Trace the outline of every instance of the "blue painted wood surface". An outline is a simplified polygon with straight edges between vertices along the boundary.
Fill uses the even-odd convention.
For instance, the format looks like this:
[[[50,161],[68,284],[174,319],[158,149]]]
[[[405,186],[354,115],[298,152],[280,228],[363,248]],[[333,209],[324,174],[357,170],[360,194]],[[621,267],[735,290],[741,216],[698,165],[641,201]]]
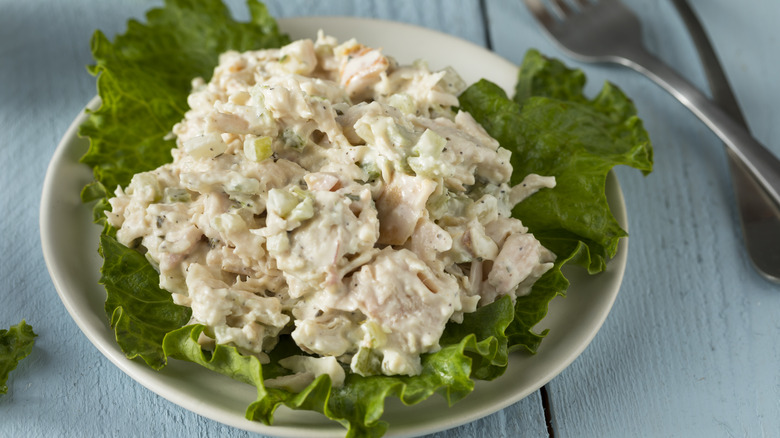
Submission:
[[[629,213],[630,244],[628,268],[618,299],[602,330],[581,357],[547,385],[554,434],[561,437],[684,436],[778,436],[780,432],[780,363],[779,331],[780,288],[758,277],[744,254],[723,149],[718,139],[673,99],[648,80],[620,67],[586,65],[566,60],[589,74],[588,90],[596,91],[606,79],[616,83],[633,98],[655,145],[656,170],[647,178],[632,170],[617,169]],[[51,154],[72,119],[95,93],[94,80],[83,67],[91,61],[88,41],[94,29],[100,28],[110,35],[124,30],[126,19],[140,16],[157,1],[38,0],[34,1],[0,0],[0,255],[0,327],[6,328],[24,317],[40,334],[32,354],[11,375],[9,394],[0,396],[0,437],[103,436],[246,436],[250,434],[189,413],[142,387],[118,370],[91,345],[64,309],[47,274],[39,244],[38,209],[43,178]],[[773,0],[690,0],[712,38],[755,136],[780,155],[780,81],[776,80],[780,62],[776,22],[780,15],[780,3]],[[354,15],[391,19],[430,27],[491,48],[517,64],[527,47],[536,47],[549,55],[564,57],[541,33],[519,0],[335,1],[267,1],[271,13],[280,17],[306,15]],[[670,2],[625,0],[642,18],[646,46],[702,88],[707,85],[690,41]],[[438,437],[548,436],[540,393],[479,421],[434,435]],[[230,1],[239,16],[244,13],[241,1]]]

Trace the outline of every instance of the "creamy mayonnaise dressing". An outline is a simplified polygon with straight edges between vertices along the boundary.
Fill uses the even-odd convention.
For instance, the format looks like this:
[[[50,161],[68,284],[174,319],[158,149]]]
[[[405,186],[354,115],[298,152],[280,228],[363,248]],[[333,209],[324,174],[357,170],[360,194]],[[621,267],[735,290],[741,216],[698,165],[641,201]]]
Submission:
[[[500,147],[468,113],[452,111],[465,84],[452,69],[433,72],[421,61],[403,67],[377,49],[366,47],[353,40],[341,44],[321,32],[316,41],[301,40],[277,50],[223,53],[210,81],[194,80],[186,117],[172,129],[177,141],[172,163],[134,176],[127,188],[118,188],[107,215],[122,244],[141,248],[160,274],[160,286],[171,292],[175,302],[192,308],[192,322],[208,326],[200,342],[232,345],[265,361],[282,334],[289,334],[302,350],[319,357],[295,356],[282,361],[294,374],[266,382],[270,385],[299,389],[320,373],[329,373],[337,386],[344,380],[343,364],[358,374],[415,375],[421,372],[420,354],[437,351],[445,325],[502,296],[527,295],[534,281],[552,266],[554,258],[511,213],[512,206],[539,189],[554,186],[554,178],[529,175],[516,188],[508,185],[512,169],[509,151]]]

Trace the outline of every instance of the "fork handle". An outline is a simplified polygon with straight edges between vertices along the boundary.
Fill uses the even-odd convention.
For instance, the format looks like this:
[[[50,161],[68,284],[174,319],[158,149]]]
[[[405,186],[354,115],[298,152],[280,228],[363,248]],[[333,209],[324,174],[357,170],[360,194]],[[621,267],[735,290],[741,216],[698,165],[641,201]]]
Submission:
[[[629,55],[625,56],[619,62],[647,76],[675,97],[682,103],[712,130],[745,166],[772,199],[776,206],[780,206],[780,160],[750,134],[747,130],[678,73],[648,51],[634,51]]]

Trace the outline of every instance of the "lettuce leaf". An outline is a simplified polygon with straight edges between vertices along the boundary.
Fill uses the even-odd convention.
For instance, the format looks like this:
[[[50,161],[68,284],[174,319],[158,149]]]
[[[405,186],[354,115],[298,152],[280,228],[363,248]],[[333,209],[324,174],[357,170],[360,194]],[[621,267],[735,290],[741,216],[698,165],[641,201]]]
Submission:
[[[104,285],[107,293],[105,309],[118,344],[128,358],[141,357],[152,369],[160,369],[166,365],[167,359],[162,347],[163,339],[167,333],[183,326],[189,321],[192,309],[174,304],[171,293],[159,288],[159,274],[142,254],[119,243],[109,227],[100,237],[100,253],[104,259],[99,282]]]
[[[418,376],[362,376],[349,374],[342,388],[331,388],[329,376],[321,376],[299,393],[265,387],[262,380],[289,373],[277,363],[278,359],[303,352],[289,339],[283,338],[271,354],[271,364],[261,365],[255,357],[241,355],[234,347],[220,345],[206,351],[196,342],[205,327],[187,324],[191,310],[174,304],[169,293],[159,288],[157,273],[142,254],[118,243],[110,226],[104,226],[99,248],[104,260],[100,281],[107,289],[106,311],[121,349],[130,358],[139,357],[155,370],[163,367],[170,358],[190,361],[256,387],[258,399],[247,407],[246,418],[270,424],[278,406],[318,411],[348,428],[347,436],[382,436],[389,425],[381,419],[386,397],[393,396],[413,405],[438,392],[452,405],[473,390],[473,379],[494,379],[504,374],[510,350],[521,348],[534,353],[546,333],[535,333],[532,328],[545,316],[550,299],[565,292],[569,284],[559,268],[567,262],[578,263],[597,273],[615,253],[618,240],[626,234],[611,217],[604,193],[605,174],[616,164],[627,164],[649,172],[652,166],[652,149],[631,102],[616,88],[609,86],[593,101],[581,94],[585,76],[531,50],[522,66],[514,100],[489,81],[479,81],[461,96],[460,107],[469,111],[502,145],[513,151],[514,184],[529,172],[558,177],[558,187],[542,191],[520,204],[514,212],[558,257],[556,265],[537,282],[530,295],[518,298],[515,305],[506,297],[465,316],[463,324],[449,323],[441,339],[441,351],[423,356],[423,373]],[[110,208],[107,199],[118,185],[126,186],[133,174],[152,169],[171,160],[170,150],[175,144],[165,137],[186,112],[191,79],[200,76],[208,81],[219,54],[227,49],[244,50],[279,46],[288,42],[262,4],[248,0],[251,18],[246,24],[234,21],[221,1],[166,0],[164,8],[150,10],[145,24],[130,20],[127,31],[112,43],[98,30],[91,41],[96,64],[89,69],[97,77],[102,106],[81,126],[80,133],[90,138],[90,148],[81,161],[94,169],[95,181],[82,190],[83,201],[95,201],[94,221],[105,225],[104,210]]]
[[[29,355],[32,351],[34,340],[37,336],[33,331],[32,327],[23,320],[18,324],[7,329],[0,330],[0,394],[6,394],[8,390],[7,382],[11,371],[15,369],[20,361]]]
[[[460,97],[461,108],[469,112],[504,147],[512,151],[513,184],[519,184],[528,173],[556,176],[556,188],[541,190],[516,206],[513,212],[543,244],[558,256],[555,267],[539,279],[528,296],[517,298],[515,317],[507,332],[510,349],[522,348],[534,353],[546,333],[534,333],[533,328],[546,314],[549,302],[556,296],[564,294],[570,284],[559,270],[566,262],[581,265],[591,273],[603,272],[608,260],[615,255],[620,238],[627,236],[611,212],[605,194],[607,173],[616,165],[627,165],[648,173],[652,170],[653,156],[652,145],[632,102],[619,88],[607,82],[595,98],[589,100],[584,94],[585,76],[582,71],[568,68],[560,61],[545,57],[535,50],[528,50],[520,69],[514,97],[510,99],[500,87],[484,79],[469,87]]]
[[[611,213],[605,193],[607,173],[616,165],[621,164],[637,168],[648,174],[652,169],[652,145],[633,104],[616,86],[606,83],[600,93],[591,101],[583,95],[584,77],[581,71],[568,69],[559,61],[546,58],[533,49],[525,57],[519,76],[515,97],[510,100],[501,88],[484,79],[468,88],[460,97],[461,108],[470,112],[502,146],[512,151],[513,184],[519,183],[530,173],[555,176],[557,184],[553,190],[541,190],[518,205],[513,212],[543,244],[557,254],[587,268],[592,274],[604,270],[609,259],[615,255],[619,239],[627,235]]]
[[[146,15],[147,22],[129,21],[127,31],[112,42],[99,30],[94,33],[91,44],[95,64],[88,70],[97,77],[97,87],[102,103],[80,127],[79,134],[90,139],[90,148],[80,160],[93,168],[95,180],[81,191],[82,201],[97,201],[93,209],[93,221],[105,224],[104,210],[111,208],[107,199],[117,186],[126,186],[134,174],[153,169],[172,160],[170,153],[176,142],[167,138],[174,124],[181,120],[188,108],[187,101],[192,79],[199,76],[209,80],[220,54],[228,49],[241,50],[280,46],[289,42],[289,38],[279,32],[276,22],[261,3],[251,0],[247,2],[251,17],[249,22],[236,22],[230,15],[228,8],[219,0],[194,1],[186,0],[166,0],[164,7],[150,10]],[[169,293],[159,288],[158,274],[145,258],[136,251],[125,247],[116,240],[110,227],[106,226],[100,240],[100,252],[104,259],[100,281],[107,289],[106,311],[120,347],[129,358],[141,357],[151,368],[160,369],[167,362],[161,343],[166,333],[187,323],[191,313],[190,309],[175,305]]]

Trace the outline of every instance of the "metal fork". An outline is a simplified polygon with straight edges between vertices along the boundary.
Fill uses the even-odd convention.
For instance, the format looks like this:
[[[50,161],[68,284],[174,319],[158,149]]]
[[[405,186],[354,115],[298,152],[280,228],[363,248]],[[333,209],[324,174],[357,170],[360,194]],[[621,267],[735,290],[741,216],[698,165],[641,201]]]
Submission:
[[[640,21],[634,13],[617,0],[602,0],[598,1],[576,0],[571,4],[561,0],[549,0],[550,9],[540,0],[523,0],[527,7],[553,40],[573,58],[586,62],[609,62],[627,66],[647,76],[674,96],[710,128],[723,141],[733,154],[755,178],[775,204],[780,207],[780,160],[755,139],[749,132],[680,75],[645,49],[641,38]]]
[[[780,283],[780,206],[775,206],[731,151],[727,149],[727,154],[737,208],[739,214],[746,250],[756,269],[764,278],[776,283]],[[746,122],[720,62],[698,17],[686,0],[671,0],[687,28],[698,53],[712,93],[712,101],[716,103],[739,123],[747,128]]]

